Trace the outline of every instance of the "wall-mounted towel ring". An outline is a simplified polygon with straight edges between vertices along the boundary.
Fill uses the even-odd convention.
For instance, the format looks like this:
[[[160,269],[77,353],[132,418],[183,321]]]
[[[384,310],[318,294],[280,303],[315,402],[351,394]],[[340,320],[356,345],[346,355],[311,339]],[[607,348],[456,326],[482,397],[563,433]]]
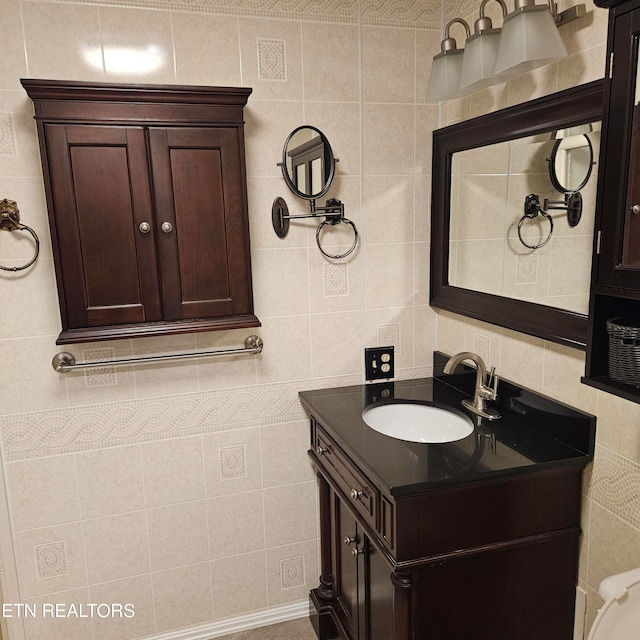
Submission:
[[[5,198],[0,201],[0,230],[12,231],[19,230],[24,230],[29,232],[33,237],[35,244],[35,252],[31,260],[22,266],[14,267],[7,267],[0,265],[1,270],[16,272],[30,267],[36,260],[39,254],[39,250],[40,246],[39,239],[35,231],[26,225],[20,223],[20,219],[19,210],[16,202]]]
[[[355,223],[344,217],[332,218],[328,218],[319,225],[316,232],[316,240],[318,247],[322,254],[331,259],[341,259],[351,254],[354,250],[357,244],[358,238],[358,231]],[[335,255],[327,253],[322,247],[320,241],[320,235],[322,230],[326,225],[330,225],[334,226],[341,222],[349,225],[352,227],[354,234],[354,239],[350,248],[344,253]]]
[[[320,223],[316,232],[316,240],[318,247],[322,254],[331,259],[340,259],[352,254],[357,244],[359,236],[356,224],[344,216],[344,204],[339,200],[334,198],[327,200],[325,207],[317,207],[314,199],[310,199],[310,214],[289,215],[288,207],[283,198],[277,197],[274,201],[272,207],[272,224],[275,232],[281,239],[287,236],[291,219],[325,217],[325,220]],[[354,232],[353,244],[345,253],[336,255],[327,253],[321,246],[320,237],[322,229],[327,225],[333,226],[342,222],[351,226]]]
[[[553,232],[553,221],[550,215],[540,207],[539,196],[535,194],[530,194],[525,198],[524,213],[518,224],[517,230],[520,241],[525,247],[535,250],[547,244],[551,237]],[[550,226],[548,236],[543,241],[538,244],[534,245],[527,244],[523,239],[521,233],[521,227],[526,219],[534,219],[539,214],[548,220]]]

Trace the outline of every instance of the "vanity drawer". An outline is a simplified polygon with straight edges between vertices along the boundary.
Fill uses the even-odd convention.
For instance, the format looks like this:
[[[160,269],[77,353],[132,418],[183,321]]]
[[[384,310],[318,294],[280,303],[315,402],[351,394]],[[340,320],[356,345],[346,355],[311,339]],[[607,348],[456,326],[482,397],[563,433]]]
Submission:
[[[316,422],[314,445],[315,452],[323,468],[342,490],[366,522],[375,530],[379,531],[378,516],[379,512],[380,496],[378,491],[359,470],[352,465],[346,455],[321,428]]]

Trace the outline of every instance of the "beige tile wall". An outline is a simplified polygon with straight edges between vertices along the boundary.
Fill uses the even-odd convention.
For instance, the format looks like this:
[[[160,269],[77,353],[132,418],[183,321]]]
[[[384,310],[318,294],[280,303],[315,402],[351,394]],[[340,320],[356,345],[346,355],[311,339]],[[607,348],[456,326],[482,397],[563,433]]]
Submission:
[[[268,5],[260,1],[197,0],[177,6],[165,0],[87,0],[77,3],[3,0],[0,51],[0,196],[18,200],[25,223],[36,228],[43,242],[40,259],[27,273],[2,274],[3,304],[0,313],[0,347],[5,363],[0,378],[5,390],[0,417],[3,462],[11,524],[5,551],[7,599],[16,602],[136,602],[134,620],[28,620],[23,628],[11,621],[14,638],[132,638],[215,621],[303,599],[318,577],[314,480],[306,460],[307,424],[296,393],[303,388],[359,383],[363,346],[395,343],[400,377],[427,373],[435,340],[443,351],[476,350],[503,375],[598,415],[598,456],[586,483],[580,580],[588,590],[591,618],[599,602],[594,590],[606,573],[640,565],[638,483],[640,463],[639,409],[579,384],[584,365],[582,353],[449,314],[434,314],[428,306],[428,279],[431,131],[439,125],[484,113],[603,76],[607,13],[588,4],[588,17],[562,28],[571,56],[559,63],[439,108],[424,103],[431,58],[439,48],[442,3],[369,0]],[[255,300],[266,350],[257,357],[144,366],[60,375],[49,368],[60,326],[32,106],[18,82],[20,77],[252,86],[246,114],[248,184]],[[305,208],[286,193],[277,165],[286,134],[303,122],[325,130],[340,161],[332,196],[340,198],[362,234],[357,253],[333,264],[319,254],[310,222],[295,224],[284,242],[271,231],[269,211],[275,196],[284,195],[295,213]],[[82,345],[72,349],[79,359],[240,345],[247,332],[233,331],[191,336]],[[106,47],[152,46],[163,62],[157,71],[141,74],[92,67],[81,54]],[[5,236],[0,239],[1,265],[19,264],[32,255],[28,240]],[[473,19],[477,3],[461,0],[443,5],[444,21],[457,14]],[[325,239],[329,247],[347,247],[351,239],[342,232]],[[271,45],[276,58],[259,57]]]
[[[424,102],[431,58],[439,47],[440,2],[327,0],[320,3],[207,0],[186,3],[169,0],[83,0],[76,2],[2,0],[3,37],[0,46],[0,196],[18,201],[24,222],[37,230],[43,245],[33,269],[17,273],[1,272],[0,351],[6,363],[0,375],[4,389],[0,425],[10,527],[0,537],[5,543],[7,602],[48,603],[133,602],[137,611],[134,619],[11,620],[10,639],[127,639],[217,622],[290,603],[304,602],[318,577],[315,480],[307,460],[308,422],[296,396],[300,389],[360,383],[364,346],[395,344],[399,378],[428,374],[435,341],[435,314],[428,306],[429,219],[431,132],[438,125],[439,109]],[[31,103],[19,83],[21,77],[81,80],[247,86],[254,88],[246,110],[247,173],[255,303],[265,347],[261,356],[100,369],[62,375],[50,367],[60,324],[38,148]],[[330,197],[339,197],[361,233],[358,248],[347,260],[328,261],[315,246],[315,228],[310,221],[294,223],[285,241],[274,236],[269,215],[274,197],[284,196],[294,214],[307,207],[288,193],[277,166],[287,133],[304,122],[324,130],[340,162]],[[249,331],[224,332],[86,344],[69,348],[80,361],[241,345]],[[129,47],[153,53],[161,63],[154,71],[119,70],[112,49]],[[0,239],[0,265],[19,265],[32,255],[29,239],[3,233]],[[347,230],[333,229],[322,236],[328,248],[340,250],[352,242]]]

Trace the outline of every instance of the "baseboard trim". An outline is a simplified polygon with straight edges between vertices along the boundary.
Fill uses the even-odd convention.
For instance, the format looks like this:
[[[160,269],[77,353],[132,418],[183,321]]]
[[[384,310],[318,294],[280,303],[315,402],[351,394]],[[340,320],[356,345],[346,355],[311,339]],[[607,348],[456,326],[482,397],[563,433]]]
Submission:
[[[305,600],[254,612],[247,614],[182,630],[172,631],[153,636],[148,640],[210,640],[227,635],[304,617],[309,615],[309,601]]]

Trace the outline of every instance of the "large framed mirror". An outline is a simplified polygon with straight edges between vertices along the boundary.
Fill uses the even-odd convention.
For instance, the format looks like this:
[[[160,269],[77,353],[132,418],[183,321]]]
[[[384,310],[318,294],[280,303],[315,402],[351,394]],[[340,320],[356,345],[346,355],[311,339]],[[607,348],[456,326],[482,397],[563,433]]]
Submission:
[[[604,90],[602,79],[437,130],[433,133],[433,154],[430,305],[435,307],[576,348],[586,348],[588,307],[593,245],[597,165]],[[575,193],[573,183],[558,193],[555,183],[559,150],[573,146],[591,150],[591,166],[584,167],[583,149],[579,154],[582,165],[574,169],[584,178],[574,183],[582,190],[582,195]],[[584,203],[578,225],[562,204],[579,197]],[[578,137],[569,143],[559,144],[558,140],[575,135],[588,137],[588,144]],[[525,212],[533,194],[539,211]]]

